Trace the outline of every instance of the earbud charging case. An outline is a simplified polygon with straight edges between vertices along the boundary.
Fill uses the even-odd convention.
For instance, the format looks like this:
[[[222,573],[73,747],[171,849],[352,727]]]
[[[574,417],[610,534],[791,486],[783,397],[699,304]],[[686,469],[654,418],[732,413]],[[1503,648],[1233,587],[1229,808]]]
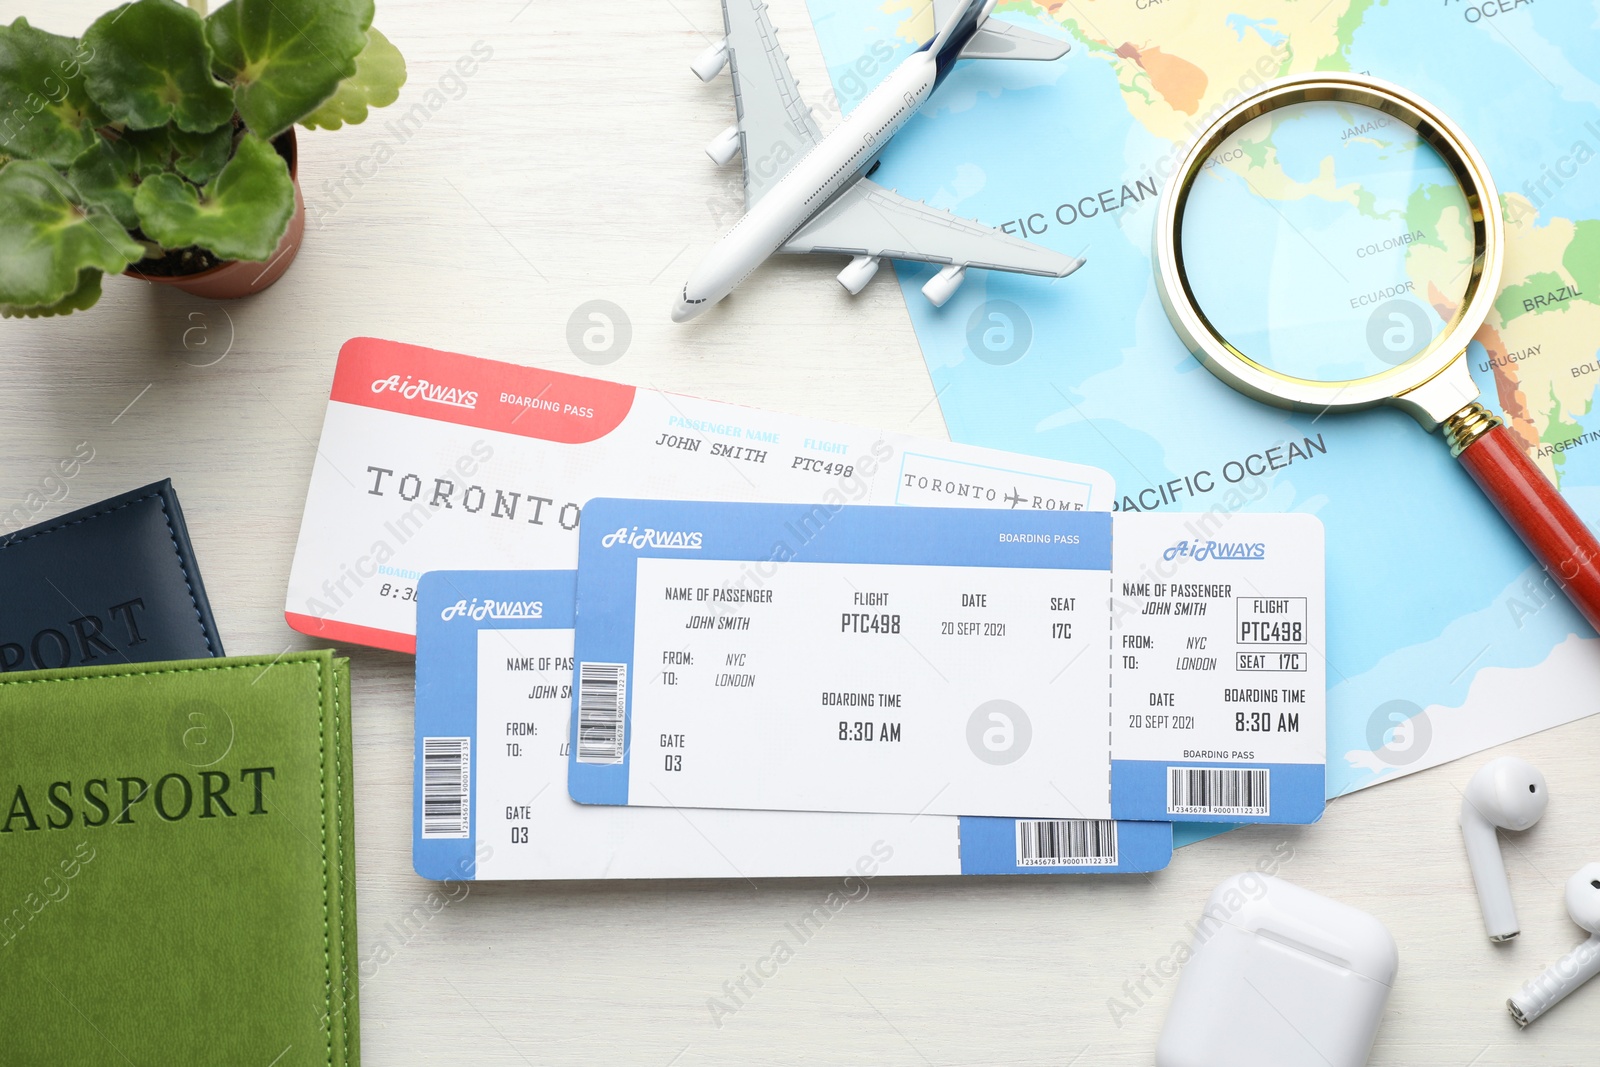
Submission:
[[[1367,1062],[1398,965],[1396,942],[1382,923],[1373,916],[1284,881],[1252,872],[1231,877],[1214,890],[1198,924],[1191,957],[1183,970],[1156,1050],[1156,1067],[1360,1067]]]

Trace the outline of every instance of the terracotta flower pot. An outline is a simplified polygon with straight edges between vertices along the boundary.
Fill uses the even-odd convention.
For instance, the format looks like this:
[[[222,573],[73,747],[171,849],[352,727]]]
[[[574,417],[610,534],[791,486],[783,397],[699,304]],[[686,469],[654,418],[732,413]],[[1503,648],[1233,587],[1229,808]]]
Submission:
[[[305,205],[298,181],[298,157],[295,133],[292,127],[273,142],[275,149],[286,159],[295,194],[295,209],[286,232],[270,259],[264,262],[228,261],[194,274],[174,276],[146,275],[131,267],[124,271],[127,277],[162,285],[168,285],[195,296],[211,299],[231,299],[251,295],[269,287],[285,273],[297,254],[303,239],[306,221]]]

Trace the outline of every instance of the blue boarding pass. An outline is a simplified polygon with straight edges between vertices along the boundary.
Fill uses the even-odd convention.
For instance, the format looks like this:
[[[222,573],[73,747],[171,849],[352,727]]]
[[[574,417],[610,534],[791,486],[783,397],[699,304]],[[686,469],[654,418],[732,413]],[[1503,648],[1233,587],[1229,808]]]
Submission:
[[[1322,812],[1325,751],[1320,522],[1309,515],[1232,515],[1228,536],[1272,543],[1264,559],[1225,551],[1156,562],[1208,517],[1178,514],[1039,513],[600,499],[590,502],[580,542],[576,684],[568,784],[574,800],[604,805],[1105,819],[1308,822]],[[1290,601],[1304,639],[1305,669],[1279,690],[1293,713],[1264,730],[1251,700],[1267,688],[1257,673],[1246,686],[1231,641]]]
[[[1114,586],[1112,602],[1113,809],[1122,818],[1164,817],[1181,822],[1314,822],[1325,806],[1326,704],[1324,533],[1321,521],[1310,514],[1205,513],[1118,514],[1114,520]]]
[[[465,880],[919,875],[1134,873],[1163,869],[1172,854],[1171,823],[1049,818],[1026,819],[782,811],[655,809],[578,805],[568,797],[566,785],[574,646],[575,571],[432,571],[418,584],[415,788],[412,862],[424,878]]]

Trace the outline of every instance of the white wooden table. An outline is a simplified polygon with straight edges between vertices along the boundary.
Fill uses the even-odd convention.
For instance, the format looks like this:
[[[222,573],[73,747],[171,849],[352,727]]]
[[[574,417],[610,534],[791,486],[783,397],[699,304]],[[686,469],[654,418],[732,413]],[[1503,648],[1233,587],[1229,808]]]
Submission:
[[[302,182],[314,219],[298,263],[274,289],[250,301],[218,306],[114,278],[96,309],[65,320],[1,325],[0,512],[17,504],[82,440],[95,456],[42,518],[170,474],[178,486],[227,650],[270,654],[311,644],[282,621],[284,590],[335,356],[343,339],[366,334],[805,414],[943,436],[941,416],[898,290],[887,273],[852,301],[832,279],[838,263],[775,261],[758,271],[723,308],[686,327],[668,321],[670,299],[696,258],[734,217],[741,198],[737,167],[714,169],[701,149],[734,115],[726,79],[701,86],[686,64],[721,27],[716,0],[578,5],[547,0],[383,0],[377,22],[407,55],[412,76],[398,106],[362,127],[302,136]],[[1521,981],[1582,940],[1565,916],[1560,887],[1580,864],[1600,857],[1600,720],[1589,719],[1511,746],[1543,767],[1556,800],[1542,824],[1505,849],[1524,925],[1519,941],[1496,948],[1483,939],[1456,825],[1459,793],[1477,758],[1338,801],[1314,828],[1254,828],[1182,850],[1168,871],[1146,878],[877,880],[719,1027],[707,1003],[837,884],[828,880],[625,884],[490,884],[461,887],[437,914],[410,863],[412,659],[354,648],[362,1037],[367,1064],[703,1064],[870,1062],[880,1064],[1149,1064],[1173,984],[1143,976],[1182,939],[1214,883],[1288,846],[1283,876],[1379,915],[1400,941],[1401,971],[1372,1063],[1394,1065],[1513,1065],[1593,1062],[1600,983],[1520,1034],[1502,1006]],[[632,341],[622,359],[598,370],[578,360],[567,343],[567,321],[580,303],[613,300],[631,317]],[[384,124],[415,103],[479,40],[494,54],[403,144]],[[820,99],[827,79],[801,0],[771,0],[802,87]],[[104,0],[3,0],[0,16],[78,34]],[[335,182],[387,138],[394,156],[372,176]],[[1108,1002],[1141,1007],[1116,1023]]]

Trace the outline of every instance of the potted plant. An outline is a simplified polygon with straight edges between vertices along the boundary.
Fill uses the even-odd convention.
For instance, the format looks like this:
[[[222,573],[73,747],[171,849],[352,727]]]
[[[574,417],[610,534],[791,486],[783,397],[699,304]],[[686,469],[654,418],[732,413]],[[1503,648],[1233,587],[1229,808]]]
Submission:
[[[102,274],[122,272],[214,297],[236,296],[266,288],[288,267],[304,229],[304,209],[295,179],[294,124],[334,130],[394,101],[405,78],[404,59],[372,24],[374,0],[232,0],[207,15],[205,0],[134,0],[99,17],[79,40],[38,30],[21,18],[0,30],[0,316],[55,316],[91,307],[100,297]]]

